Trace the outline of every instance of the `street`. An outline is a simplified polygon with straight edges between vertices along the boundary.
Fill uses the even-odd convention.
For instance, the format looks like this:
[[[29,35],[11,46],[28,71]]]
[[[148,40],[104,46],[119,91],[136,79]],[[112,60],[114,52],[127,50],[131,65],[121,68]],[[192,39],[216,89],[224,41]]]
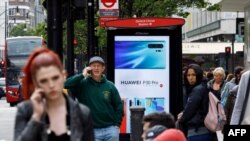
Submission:
[[[8,103],[7,104],[5,98],[2,98],[0,101],[0,141],[12,141],[13,139],[14,120],[15,116],[16,108],[14,107],[10,107]]]

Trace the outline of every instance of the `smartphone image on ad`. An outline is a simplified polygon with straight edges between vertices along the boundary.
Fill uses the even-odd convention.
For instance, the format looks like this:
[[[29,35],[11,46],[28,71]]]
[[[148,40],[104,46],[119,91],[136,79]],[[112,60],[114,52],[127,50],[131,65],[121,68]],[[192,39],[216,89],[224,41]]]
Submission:
[[[164,41],[115,41],[115,69],[165,69],[166,65],[166,42]]]

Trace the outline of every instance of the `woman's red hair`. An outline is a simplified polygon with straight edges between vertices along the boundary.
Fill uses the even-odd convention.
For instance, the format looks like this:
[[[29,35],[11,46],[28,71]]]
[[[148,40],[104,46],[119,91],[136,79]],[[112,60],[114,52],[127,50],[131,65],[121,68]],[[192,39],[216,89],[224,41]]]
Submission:
[[[57,67],[61,70],[63,71],[63,66],[61,61],[57,54],[55,53],[51,50],[44,46],[34,49],[34,50],[28,58],[27,62],[23,69],[24,74],[22,90],[22,94],[24,99],[26,100],[30,98],[31,94],[34,90],[34,83],[33,81],[35,77],[37,70],[39,70],[41,67],[53,65]]]

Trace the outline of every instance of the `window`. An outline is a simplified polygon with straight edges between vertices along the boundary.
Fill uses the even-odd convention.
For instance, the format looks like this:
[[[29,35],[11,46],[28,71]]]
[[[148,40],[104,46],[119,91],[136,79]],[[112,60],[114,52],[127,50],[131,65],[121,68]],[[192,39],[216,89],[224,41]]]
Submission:
[[[9,9],[9,16],[14,16],[15,14],[15,9]]]

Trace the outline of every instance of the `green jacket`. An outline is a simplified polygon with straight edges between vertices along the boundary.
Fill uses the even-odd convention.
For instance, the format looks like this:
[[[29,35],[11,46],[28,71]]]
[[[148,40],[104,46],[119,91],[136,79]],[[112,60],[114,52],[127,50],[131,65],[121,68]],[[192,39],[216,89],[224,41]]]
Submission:
[[[112,82],[107,80],[105,76],[103,74],[102,79],[99,83],[90,77],[84,78],[83,74],[78,74],[76,75],[71,77],[67,79],[65,83],[65,87],[66,89],[70,89],[73,95],[77,98],[80,103],[84,103],[86,105],[90,108],[94,123],[94,128],[102,128],[107,127],[112,125],[119,126],[120,126],[124,112],[123,111],[123,105],[119,94],[118,91]]]

